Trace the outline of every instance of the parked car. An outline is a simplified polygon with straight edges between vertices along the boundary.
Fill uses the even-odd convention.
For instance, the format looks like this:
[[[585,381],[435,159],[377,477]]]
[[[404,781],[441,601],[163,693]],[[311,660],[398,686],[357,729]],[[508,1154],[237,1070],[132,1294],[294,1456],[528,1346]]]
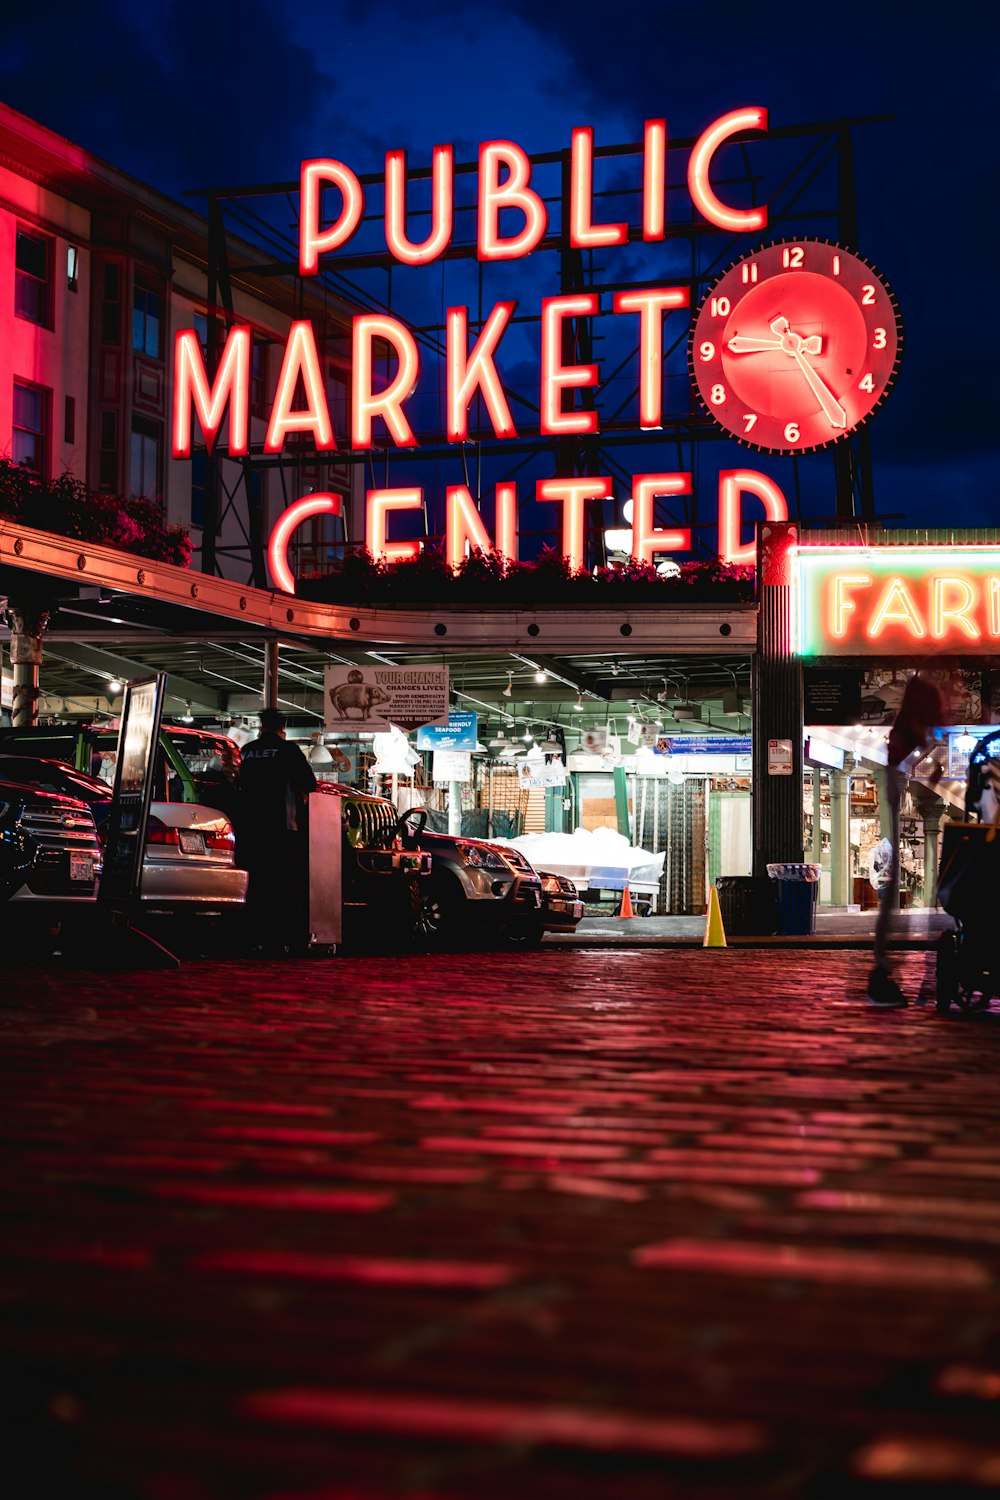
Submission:
[[[398,819],[398,831],[406,848],[428,850],[432,859],[432,875],[424,891],[418,931],[425,940],[442,943],[471,942],[502,943],[508,946],[531,946],[541,941],[544,929],[541,879],[520,851],[478,839],[428,832],[426,808],[412,808]]]
[[[101,848],[92,812],[82,800],[2,778],[0,782],[0,919],[8,936],[15,934],[19,943],[30,952],[37,931],[55,927],[72,912],[93,910],[101,866]]]
[[[235,867],[233,828],[228,818],[220,810],[186,802],[164,802],[152,801],[147,828],[140,888],[140,905],[144,917],[168,917],[186,923],[239,917],[246,899],[247,873]],[[112,791],[106,782],[59,761],[42,757],[0,754],[0,778],[14,779],[43,793],[74,797],[90,808],[99,838],[103,841],[112,807]]]
[[[584,906],[574,883],[569,877],[551,872],[540,871],[543,907],[542,912],[542,922],[544,930],[559,933],[573,933],[584,913]]]
[[[154,768],[153,797],[161,801],[198,803],[203,806],[216,807],[231,818],[234,810],[236,777],[240,766],[240,748],[226,736],[199,729],[162,724],[159,736],[159,751]],[[84,725],[62,724],[0,729],[0,754],[51,758],[112,784],[119,738],[117,725]]]
[[[343,836],[342,878],[345,940],[349,942],[376,936],[385,941],[409,942],[418,927],[425,900],[423,893],[432,871],[431,856],[418,848],[405,846],[399,834],[397,814],[392,802],[336,783],[320,782],[314,795],[334,796],[340,799]]]

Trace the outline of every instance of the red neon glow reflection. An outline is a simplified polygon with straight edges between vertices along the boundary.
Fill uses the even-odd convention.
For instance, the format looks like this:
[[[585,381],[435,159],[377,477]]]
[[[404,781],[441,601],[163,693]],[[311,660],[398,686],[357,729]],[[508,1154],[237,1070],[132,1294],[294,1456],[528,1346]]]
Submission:
[[[665,119],[655,119],[644,122],[643,240],[651,242],[665,239],[666,169],[667,129]]]
[[[465,560],[467,544],[485,553],[491,551],[492,545],[475,500],[465,485],[446,487],[446,554],[449,565],[457,570]],[[511,481],[496,485],[496,536],[495,551],[506,561],[515,561],[517,550],[516,486]]]
[[[439,145],[434,148],[432,156],[432,214],[430,235],[418,245],[409,240],[406,234],[406,157],[403,149],[388,152],[386,156],[385,193],[385,230],[387,249],[402,263],[416,266],[432,262],[444,252],[451,239],[453,215],[453,149],[451,145]]]
[[[191,457],[192,428],[191,411],[193,405],[209,451],[213,449],[228,403],[230,415],[228,452],[235,457],[248,453],[251,332],[249,326],[235,325],[229,331],[214,383],[210,387],[197,333],[192,329],[180,330],[176,337],[172,453],[175,458]]]
[[[722,144],[738,133],[749,130],[768,130],[768,112],[765,108],[749,107],[732,111],[722,116],[706,129],[694,147],[689,161],[688,184],[692,201],[708,222],[724,230],[738,233],[759,231],[767,226],[768,215],[766,206],[741,210],[727,206],[719,199],[711,185],[710,174],[713,157]]]
[[[304,521],[321,514],[342,515],[342,501],[339,495],[331,493],[318,493],[300,498],[285,510],[272,530],[268,547],[268,561],[272,579],[278,588],[289,593],[295,594],[295,580],[288,565],[287,552],[291,535]]]

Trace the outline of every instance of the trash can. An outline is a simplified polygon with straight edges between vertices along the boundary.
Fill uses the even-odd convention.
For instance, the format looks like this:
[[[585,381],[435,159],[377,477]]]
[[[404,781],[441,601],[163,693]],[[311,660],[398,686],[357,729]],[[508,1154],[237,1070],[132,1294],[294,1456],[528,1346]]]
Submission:
[[[814,933],[816,929],[816,907],[821,866],[813,864],[780,863],[767,865],[768,876],[776,882],[779,918],[778,932],[783,935],[801,935]]]
[[[720,909],[727,936],[747,936],[770,935],[777,931],[779,916],[774,882],[766,877],[740,876],[720,876],[716,881]]]

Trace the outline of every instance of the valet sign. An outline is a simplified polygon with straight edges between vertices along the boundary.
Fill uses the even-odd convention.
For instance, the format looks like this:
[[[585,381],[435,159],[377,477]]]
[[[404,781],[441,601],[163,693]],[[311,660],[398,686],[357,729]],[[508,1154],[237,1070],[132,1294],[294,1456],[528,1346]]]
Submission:
[[[794,560],[794,586],[797,591],[797,651],[803,656],[924,656],[937,653],[992,654],[1000,653],[1000,550],[987,547],[867,547],[800,547]]]
[[[692,386],[707,415],[732,439],[756,451],[799,456],[843,440],[878,408],[896,378],[902,347],[900,319],[892,291],[873,266],[845,248],[815,239],[764,244],[729,268],[693,311],[688,353]],[[350,430],[335,431],[312,320],[295,319],[289,327],[263,445],[266,454],[281,454],[289,439],[305,436],[319,453],[420,447],[407,406],[423,380],[436,385],[438,370],[422,371],[420,346],[410,328],[387,312],[361,312],[352,318]],[[600,414],[577,395],[601,386],[600,366],[572,361],[579,320],[626,319],[638,347],[634,423],[648,433],[663,427],[664,319],[690,305],[689,283],[620,289],[604,299],[588,289],[540,299],[538,364],[538,435],[553,438],[597,435]],[[210,451],[225,425],[226,452],[233,458],[248,454],[253,330],[231,325],[215,371],[207,371],[196,331],[181,330],[176,339],[172,436],[174,457],[190,457],[196,423]],[[519,305],[508,299],[473,321],[467,305],[447,308],[444,364],[446,440],[457,445],[469,441],[469,408],[478,399],[497,443],[519,438],[503,376],[504,340]],[[585,126],[572,130],[559,244],[606,254],[636,238],[651,244],[667,239],[667,124],[656,118],[643,125],[639,225],[596,218],[593,130]],[[479,145],[476,253],[482,263],[517,260],[553,242],[547,203],[532,184],[532,161],[515,142],[494,140]],[[430,266],[452,247],[455,212],[453,147],[442,144],[431,153],[429,218],[407,206],[407,158],[401,148],[386,153],[383,224],[387,254],[403,266]],[[367,215],[363,185],[349,164],[323,157],[300,165],[299,272],[315,277],[328,257],[348,244]],[[768,205],[739,206],[723,198],[716,156],[727,142],[768,131],[768,110],[754,105],[725,113],[702,131],[687,160],[686,188],[696,220],[740,236],[763,234],[768,224]],[[519,493],[514,482],[503,482],[482,505],[465,484],[446,487],[445,549],[448,561],[458,568],[471,547],[517,559]],[[689,472],[661,470],[632,476],[632,557],[639,563],[691,549],[690,529],[656,525],[655,501],[692,493]],[[718,492],[718,552],[726,563],[754,563],[755,548],[741,542],[743,501],[749,496],[776,522],[789,518],[784,493],[768,475],[743,467],[721,471]],[[574,571],[584,566],[586,503],[613,497],[610,474],[545,478],[534,485],[533,500],[559,508],[563,554]],[[370,554],[390,562],[414,558],[422,542],[392,536],[396,514],[423,508],[423,490],[416,486],[368,490],[364,541]],[[276,586],[295,591],[286,556],[291,535],[304,520],[340,511],[339,495],[311,494],[295,501],[279,519],[270,539],[269,562]]]

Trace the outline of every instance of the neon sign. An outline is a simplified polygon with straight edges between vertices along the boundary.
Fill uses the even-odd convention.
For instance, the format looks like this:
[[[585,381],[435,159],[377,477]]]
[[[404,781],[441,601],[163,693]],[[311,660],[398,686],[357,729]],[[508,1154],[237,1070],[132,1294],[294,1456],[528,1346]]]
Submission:
[[[798,651],[800,655],[926,655],[941,651],[993,654],[1000,649],[1000,550],[987,547],[942,548],[919,546],[882,548],[844,547],[800,548],[795,563],[798,598]]]

